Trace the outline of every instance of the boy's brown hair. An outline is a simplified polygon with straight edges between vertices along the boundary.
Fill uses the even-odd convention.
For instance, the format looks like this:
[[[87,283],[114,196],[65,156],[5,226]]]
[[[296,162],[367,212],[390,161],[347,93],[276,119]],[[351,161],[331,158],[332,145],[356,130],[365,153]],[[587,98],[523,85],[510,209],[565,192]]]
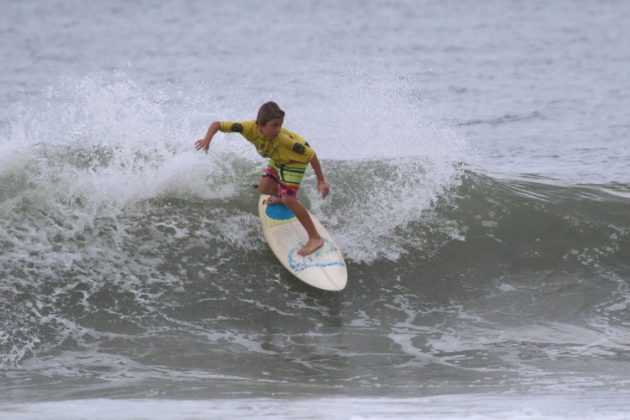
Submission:
[[[271,101],[263,104],[260,108],[258,112],[256,123],[260,126],[264,126],[271,120],[277,118],[284,118],[285,113],[275,102]]]

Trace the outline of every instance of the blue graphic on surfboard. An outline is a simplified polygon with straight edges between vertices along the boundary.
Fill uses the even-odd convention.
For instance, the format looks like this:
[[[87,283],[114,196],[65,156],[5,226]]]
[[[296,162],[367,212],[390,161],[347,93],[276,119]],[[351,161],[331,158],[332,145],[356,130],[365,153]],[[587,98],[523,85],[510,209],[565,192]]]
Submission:
[[[290,209],[281,204],[267,205],[266,200],[269,195],[261,195],[259,201],[259,213],[264,237],[277,258],[285,268],[302,281],[314,287],[325,290],[338,291],[344,289],[347,283],[347,268],[339,247],[331,236],[316,218],[311,214],[313,222],[318,232],[324,240],[324,245],[313,253],[305,257],[296,253],[307,242],[308,238],[306,231]]]

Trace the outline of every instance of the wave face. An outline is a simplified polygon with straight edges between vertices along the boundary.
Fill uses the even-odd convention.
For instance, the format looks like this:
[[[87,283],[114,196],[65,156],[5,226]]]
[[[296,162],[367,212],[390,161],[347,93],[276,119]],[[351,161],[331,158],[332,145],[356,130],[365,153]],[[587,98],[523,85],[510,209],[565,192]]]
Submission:
[[[365,124],[332,123],[315,145],[333,192],[327,201],[317,197],[311,172],[301,193],[305,202],[336,237],[347,258],[350,284],[341,295],[317,291],[291,278],[276,261],[262,239],[256,214],[257,193],[254,188],[264,164],[244,141],[217,137],[208,156],[192,151],[200,115],[175,113],[160,93],[147,93],[123,77],[105,80],[88,78],[50,90],[47,100],[32,108],[13,108],[2,127],[0,147],[0,320],[0,365],[6,371],[5,389],[10,393],[72,397],[160,396],[229,395],[253,393],[326,394],[337,388],[350,395],[466,392],[471,383],[478,389],[499,390],[628,389],[628,378],[621,374],[629,358],[630,279],[630,184],[585,185],[563,184],[544,178],[524,177],[508,179],[487,175],[468,164],[469,150],[458,134],[427,119],[412,105],[391,96],[353,96],[346,101],[363,104],[346,111],[346,120]],[[394,138],[369,118],[378,108],[399,131]],[[23,385],[35,377],[37,390]]]

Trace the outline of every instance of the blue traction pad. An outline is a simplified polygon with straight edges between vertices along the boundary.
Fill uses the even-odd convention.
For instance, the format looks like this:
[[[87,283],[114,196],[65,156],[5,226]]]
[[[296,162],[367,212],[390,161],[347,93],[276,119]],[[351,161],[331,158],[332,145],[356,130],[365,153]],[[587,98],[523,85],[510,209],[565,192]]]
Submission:
[[[295,217],[294,213],[283,204],[273,204],[266,207],[265,213],[270,219],[274,220],[278,220],[282,221],[291,219]]]

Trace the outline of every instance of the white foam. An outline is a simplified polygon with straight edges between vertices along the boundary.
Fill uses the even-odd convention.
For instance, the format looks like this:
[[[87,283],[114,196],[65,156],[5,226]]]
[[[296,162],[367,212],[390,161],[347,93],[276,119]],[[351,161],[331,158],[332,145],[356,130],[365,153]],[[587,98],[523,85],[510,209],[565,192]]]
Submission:
[[[213,198],[223,198],[234,194],[234,188],[222,186],[208,188],[208,179],[219,178],[218,170],[229,173],[229,165],[220,165],[226,158],[219,154],[213,165],[193,150],[194,136],[190,133],[182,133],[178,124],[173,122],[174,116],[168,115],[157,93],[139,87],[126,78],[119,76],[113,79],[88,77],[63,83],[51,90],[47,98],[32,109],[16,108],[11,116],[10,132],[0,144],[0,160],[10,162],[17,160],[18,164],[2,166],[1,174],[5,176],[20,167],[27,170],[28,185],[24,194],[41,202],[69,207],[73,203],[80,202],[84,212],[114,216],[122,209],[141,201],[167,194]]]
[[[450,395],[415,398],[351,398],[345,397],[298,399],[275,399],[263,398],[241,399],[185,400],[132,399],[128,400],[96,399],[0,405],[0,411],[15,420],[32,419],[52,419],[62,417],[69,420],[89,418],[97,420],[112,419],[167,419],[184,418],[189,419],[254,417],[263,419],[454,419],[482,420],[493,419],[523,420],[528,419],[588,419],[592,418],[625,419],[630,415],[627,402],[627,396],[619,394],[601,395],[548,395],[483,394],[479,395]]]
[[[428,111],[429,107],[410,97],[411,87],[393,75],[391,80],[374,80],[355,71],[327,79],[328,89],[311,103],[295,105],[295,117],[288,113],[286,125],[294,120],[322,159],[324,171],[331,184],[331,199],[325,202],[321,201],[312,187],[306,188],[315,212],[326,226],[332,226],[334,234],[349,257],[357,261],[371,262],[378,258],[398,259],[409,247],[422,247],[422,240],[403,233],[410,223],[422,220],[422,212],[431,208],[436,199],[459,182],[461,163],[471,160],[470,151],[465,140],[461,135]]]
[[[212,119],[252,119],[257,107],[234,102],[210,105],[207,118],[200,111],[169,107],[163,93],[139,86],[121,73],[114,76],[96,76],[64,81],[50,89],[46,98],[32,108],[18,107],[10,110],[10,131],[0,143],[1,177],[18,178],[17,192],[0,202],[0,207],[9,212],[24,198],[73,222],[78,230],[98,217],[116,217],[124,210],[151,199],[167,196],[182,198],[229,199],[242,194],[242,184],[257,181],[264,162],[250,145],[237,135],[216,134],[208,155],[193,150],[193,142],[204,134]],[[422,247],[422,238],[402,234],[409,224],[421,220],[423,211],[429,208],[440,195],[457,183],[461,170],[459,164],[467,159],[467,144],[458,133],[428,114],[419,102],[413,101],[405,91],[406,85],[393,77],[391,83],[376,83],[365,75],[348,73],[315,80],[306,90],[320,91],[327,82],[336,87],[327,94],[314,96],[307,104],[288,97],[283,105],[287,113],[285,126],[308,138],[321,160],[332,189],[331,198],[324,202],[316,197],[313,174],[310,170],[302,193],[312,202],[314,212],[334,233],[348,257],[357,261],[373,261],[378,258],[396,259],[410,247]]]

